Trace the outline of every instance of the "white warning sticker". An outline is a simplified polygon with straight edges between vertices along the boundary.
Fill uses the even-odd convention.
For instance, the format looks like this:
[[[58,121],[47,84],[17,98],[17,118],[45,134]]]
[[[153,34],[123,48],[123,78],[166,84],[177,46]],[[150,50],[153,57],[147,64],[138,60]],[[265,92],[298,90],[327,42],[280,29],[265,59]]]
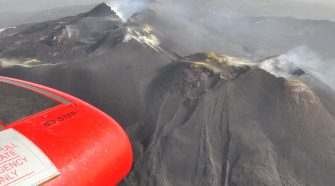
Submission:
[[[33,143],[23,135],[13,129],[9,129],[0,132],[0,186],[10,186],[14,185],[19,186],[28,186],[39,185],[59,175],[59,171],[57,169],[44,153]]]

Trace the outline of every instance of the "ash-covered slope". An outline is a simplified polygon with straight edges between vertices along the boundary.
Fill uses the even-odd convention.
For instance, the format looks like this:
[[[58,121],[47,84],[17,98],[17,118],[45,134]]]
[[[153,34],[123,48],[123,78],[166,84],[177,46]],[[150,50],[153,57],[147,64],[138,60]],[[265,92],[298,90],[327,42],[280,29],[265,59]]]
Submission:
[[[67,62],[80,59],[94,55],[96,50],[101,47],[105,47],[110,48],[123,41],[126,31],[120,19],[110,8],[110,7],[103,3],[94,8],[89,12],[80,14],[76,16],[68,17],[53,21],[36,24],[19,26],[6,33],[0,33],[0,54],[2,58],[31,59],[35,59],[44,63],[52,63]]]
[[[162,67],[171,62],[170,60],[150,48],[145,48],[136,41],[131,41],[126,43],[122,43],[116,46],[110,51],[100,55],[76,61],[77,62],[48,65],[39,65],[28,67],[20,65],[15,65],[11,67],[4,68],[0,68],[0,75],[22,79],[34,82],[58,89],[71,94],[88,102],[104,111],[112,116],[125,127],[133,125],[138,122],[142,121],[144,109],[144,99],[147,88],[151,81],[157,74]]]
[[[6,76],[32,81],[62,90],[87,101],[110,114],[125,126],[132,125],[138,121],[144,109],[143,102],[146,88],[161,67],[172,61],[175,57],[159,47],[159,43],[155,42],[157,38],[151,33],[149,26],[145,25],[130,29],[106,4],[102,3],[89,12],[48,22],[29,25],[22,25],[12,28],[0,33],[0,74]]]
[[[123,124],[132,139],[135,157],[133,170],[121,185],[331,185],[335,181],[332,174],[335,164],[333,157],[335,140],[333,135],[335,131],[334,104],[324,105],[333,98],[324,96],[322,91],[316,93],[301,81],[278,78],[254,66],[247,66],[243,63],[235,62],[214,53],[200,53],[186,57],[174,63],[170,63],[154,50],[147,50],[135,41],[116,46],[111,54],[105,54],[90,60],[67,64],[36,66],[29,68],[18,66],[1,69],[0,74],[41,83],[68,92],[92,103],[110,114]],[[132,55],[123,55],[129,51],[133,51]]]
[[[227,64],[226,59],[212,54],[198,54],[183,59],[179,62],[166,67],[165,72],[159,75],[151,84],[146,101],[146,121],[136,126],[134,131],[129,131],[132,137],[136,156],[133,170],[129,177],[125,179],[124,185],[333,185],[335,181],[332,171],[335,167],[335,160],[333,155],[335,151],[335,118],[322,103],[322,99],[301,81],[277,78],[257,67],[250,67],[231,64]]]
[[[335,30],[335,22],[327,21],[319,21],[301,20],[290,18],[260,17],[236,17],[224,16],[218,20],[210,16],[202,18],[198,16],[192,17],[183,17],[167,7],[158,3],[153,3],[146,11],[136,14],[126,23],[122,23],[121,19],[113,12],[109,6],[103,3],[99,5],[90,12],[43,23],[22,25],[15,28],[10,28],[0,33],[0,54],[2,58],[18,58],[24,62],[28,59],[35,59],[43,63],[52,63],[67,62],[97,55],[109,50],[135,32],[141,35],[135,35],[138,41],[157,48],[158,43],[164,50],[184,56],[201,51],[213,51],[233,56],[246,57],[256,59],[266,58],[266,57],[285,53],[293,48],[303,45],[314,50],[326,58],[331,59],[335,57],[332,50],[335,42],[331,35]]]
[[[255,53],[245,48],[244,43],[256,46],[258,40],[266,41],[270,38],[259,38],[241,41],[238,36],[208,37],[206,29],[196,24],[191,24],[189,20],[164,17],[167,13],[158,15],[152,10],[136,15],[124,24],[106,4],[101,4],[90,12],[45,23],[30,25],[22,25],[0,33],[0,75],[8,76],[35,82],[61,90],[83,99],[111,115],[125,127],[133,143],[135,159],[133,168],[130,174],[121,185],[294,185],[334,185],[335,181],[332,172],[335,168],[335,118],[335,108],[334,92],[315,78],[300,69],[289,72],[293,79],[288,79],[277,77],[259,68],[257,62],[245,61],[212,53],[196,53],[183,58],[179,56],[202,50],[215,50],[219,52],[240,55]],[[260,55],[267,56],[283,52],[297,43],[293,42],[281,47],[262,46],[259,50],[271,48]],[[287,35],[281,34],[278,40]],[[297,24],[295,19],[290,25]],[[276,57],[269,61],[276,61]],[[307,85],[297,79],[303,80]]]

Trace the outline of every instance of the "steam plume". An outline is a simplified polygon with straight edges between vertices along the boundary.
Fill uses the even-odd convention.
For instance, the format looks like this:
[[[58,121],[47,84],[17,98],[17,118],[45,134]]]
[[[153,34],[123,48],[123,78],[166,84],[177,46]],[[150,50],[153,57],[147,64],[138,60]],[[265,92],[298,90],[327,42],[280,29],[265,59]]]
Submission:
[[[316,77],[320,80],[327,84],[335,90],[335,75],[333,75],[335,71],[335,67],[332,65],[332,61],[327,61],[323,60],[318,54],[305,46],[301,46],[290,51],[286,54],[279,56],[279,57],[266,60],[260,64],[260,68],[265,70],[276,76],[288,78],[294,75],[297,70],[302,69],[303,71]]]
[[[133,14],[141,12],[147,9],[148,5],[149,2],[141,0],[112,0],[107,3],[116,14],[121,18],[123,22],[127,22],[127,21]]]

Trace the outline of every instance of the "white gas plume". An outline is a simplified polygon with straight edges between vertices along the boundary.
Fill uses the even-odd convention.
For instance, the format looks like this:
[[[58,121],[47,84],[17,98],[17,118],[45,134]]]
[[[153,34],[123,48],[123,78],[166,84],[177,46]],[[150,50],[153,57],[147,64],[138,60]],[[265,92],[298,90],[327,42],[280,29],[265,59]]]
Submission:
[[[127,34],[125,37],[124,42],[128,42],[129,40],[133,39],[137,41],[142,44],[150,47],[158,52],[162,52],[162,50],[160,46],[160,41],[156,35],[155,35],[151,26],[145,24],[145,25],[134,27],[128,27]]]
[[[127,22],[127,21],[130,17],[136,13],[142,12],[143,11],[147,9],[149,3],[148,1],[140,0],[112,0],[108,2],[107,3],[116,14],[121,18],[123,22]]]
[[[335,65],[333,60],[324,60],[315,52],[305,46],[301,46],[290,51],[286,54],[273,58],[268,59],[260,63],[259,67],[265,70],[278,77],[291,78],[295,76],[295,75],[299,75],[299,71],[301,70],[308,74],[318,78],[318,79],[327,84],[331,87],[335,89],[335,74],[334,76],[335,69]]]
[[[7,27],[5,28],[0,28],[0,33],[5,31],[9,29],[15,29],[17,27]]]

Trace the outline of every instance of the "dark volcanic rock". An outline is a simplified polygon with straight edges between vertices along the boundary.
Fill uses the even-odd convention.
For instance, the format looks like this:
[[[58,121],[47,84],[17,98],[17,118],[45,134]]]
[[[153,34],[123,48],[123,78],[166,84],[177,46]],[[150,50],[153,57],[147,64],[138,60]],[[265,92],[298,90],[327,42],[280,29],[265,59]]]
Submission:
[[[92,17],[104,17],[108,16],[115,15],[115,12],[111,10],[111,9],[107,4],[103,3],[101,4],[100,4],[94,8],[89,12],[85,14],[85,16]]]
[[[29,68],[17,66],[0,70],[0,74],[36,82],[59,89],[79,97],[99,107],[117,119],[126,129],[132,140],[135,158],[132,171],[121,185],[321,185],[332,185],[335,181],[332,172],[335,166],[334,154],[335,148],[334,105],[324,105],[330,98],[319,92],[314,92],[302,82],[277,78],[266,72],[255,67],[235,66],[225,62],[224,57],[206,54],[207,58],[198,58],[198,54],[186,57],[177,62],[169,64],[169,60],[153,50],[149,50],[135,41],[118,45],[109,53],[79,62],[67,64],[36,66]],[[228,76],[237,72],[238,76]]]
[[[235,80],[225,80],[206,66],[196,66],[192,63],[178,63],[166,68],[166,71],[155,79],[148,90],[146,116],[146,121],[136,127],[138,131],[130,133],[132,137],[135,151],[135,162],[132,172],[122,185],[272,185],[332,185],[335,181],[332,173],[335,163],[333,155],[335,151],[335,124],[335,118],[323,104],[320,97],[300,81],[287,80],[275,77],[260,69],[254,68],[241,74]]]
[[[45,63],[52,63],[67,62],[80,59],[94,55],[94,53],[98,48],[103,47],[110,48],[123,41],[126,33],[126,29],[123,24],[120,18],[116,16],[109,6],[105,4],[101,4],[89,12],[71,17],[63,18],[59,20],[31,25],[25,25],[18,27],[16,33],[8,37],[3,38],[0,42],[0,56],[8,58],[32,58],[37,59]]]
[[[179,185],[183,186],[192,185],[267,185],[271,186],[288,185],[334,186],[335,180],[334,173],[335,165],[335,104],[334,93],[312,77],[300,70],[289,71],[294,76],[308,82],[309,87],[301,81],[278,78],[254,66],[247,66],[232,62],[230,58],[210,52],[203,52],[189,55],[189,51],[200,51],[214,48],[218,50],[225,49],[230,52],[239,54],[245,43],[257,46],[258,42],[277,41],[287,37],[284,31],[274,29],[275,34],[268,38],[251,40],[249,36],[241,42],[230,29],[224,29],[229,38],[221,40],[211,35],[187,21],[178,22],[167,15],[164,19],[145,14],[141,22],[137,21],[142,15],[136,15],[126,25],[104,3],[87,13],[39,24],[19,26],[10,34],[0,40],[0,55],[7,63],[0,62],[0,75],[8,76],[38,83],[58,89],[85,100],[109,114],[122,124],[127,131],[132,141],[134,153],[134,165],[130,174],[120,185]],[[254,22],[258,22],[266,28],[273,23],[271,18],[267,21],[252,18],[249,26],[256,29],[255,34],[260,37]],[[137,37],[149,36],[143,39],[131,39],[127,42],[122,42],[129,27]],[[304,34],[298,41],[273,51],[283,51],[314,35]],[[165,49],[179,54],[188,53],[186,57],[165,54]],[[161,42],[161,46],[156,46],[157,41],[146,43],[142,40],[156,41],[156,33]],[[300,29],[295,26],[290,28],[297,31],[290,38],[295,38]],[[273,50],[268,45],[262,44],[261,49]],[[309,30],[316,22],[309,22],[312,26],[302,22]],[[293,26],[298,21],[290,19]],[[20,59],[24,59],[22,63],[16,64]],[[204,38],[210,41],[204,44]],[[315,31],[323,30],[323,26]]]
[[[23,79],[41,84],[58,89],[73,95],[86,101],[106,112],[118,121],[125,127],[131,126],[143,120],[142,118],[144,110],[144,95],[150,82],[157,74],[160,68],[171,61],[150,48],[146,48],[134,41],[117,45],[110,51],[101,55],[81,60],[71,63],[48,65],[43,65],[30,67],[14,66],[10,68],[0,68],[0,75]]]

